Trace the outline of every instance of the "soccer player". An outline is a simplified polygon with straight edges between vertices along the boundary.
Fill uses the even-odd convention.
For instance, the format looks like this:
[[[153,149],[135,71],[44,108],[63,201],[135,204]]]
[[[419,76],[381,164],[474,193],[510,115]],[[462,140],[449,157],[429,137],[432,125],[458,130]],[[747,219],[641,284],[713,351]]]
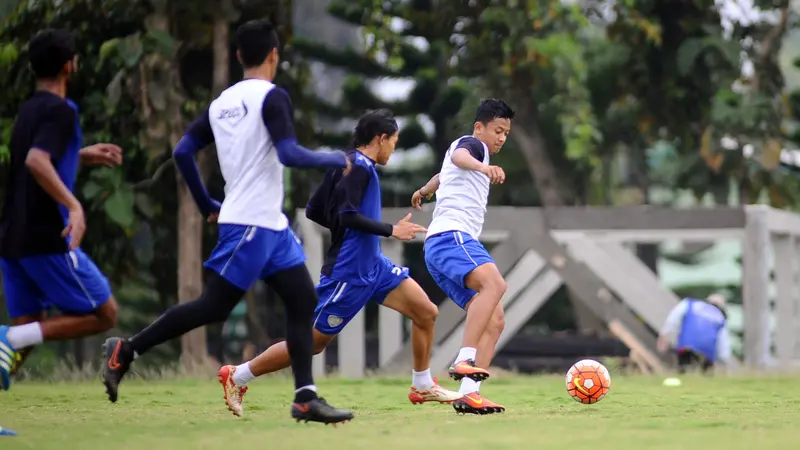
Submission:
[[[440,288],[460,307],[466,310],[467,315],[461,349],[449,371],[451,378],[461,381],[460,391],[464,396],[453,403],[455,410],[462,413],[487,414],[502,412],[505,408],[482,397],[479,392],[481,382],[489,377],[488,367],[493,357],[496,344],[504,327],[504,313],[500,301],[506,289],[506,285],[493,260],[479,241],[487,205],[490,184],[504,183],[505,175],[501,167],[490,165],[490,155],[500,151],[510,132],[514,111],[502,100],[486,99],[478,106],[472,135],[462,137],[453,142],[446,154],[440,172],[412,196],[412,206],[420,210],[423,198],[428,199],[435,193],[437,198],[432,221],[428,228],[424,248],[426,266]]]
[[[367,111],[359,120],[354,132],[353,145],[355,150],[348,153],[353,171],[345,175],[341,169],[329,169],[322,183],[310,200],[305,212],[308,218],[331,230],[331,245],[326,257],[317,291],[319,299],[314,318],[314,345],[316,353],[320,353],[370,300],[395,310],[413,320],[412,336],[414,363],[411,388],[407,398],[414,403],[435,402],[450,403],[460,398],[462,394],[442,388],[431,376],[429,359],[434,337],[434,324],[438,310],[422,289],[408,274],[408,268],[396,266],[380,252],[380,237],[393,237],[400,240],[410,240],[426,229],[409,221],[410,214],[394,225],[381,222],[381,189],[376,164],[385,165],[393,152],[398,138],[398,126],[391,112],[387,110]],[[242,415],[242,401],[248,382],[256,377],[288,367],[290,360],[286,344],[282,342],[272,346],[259,356],[238,366],[224,366],[218,371],[229,410],[238,416]]]
[[[659,333],[658,348],[661,352],[667,352],[672,344],[678,357],[678,373],[684,373],[694,366],[699,365],[703,373],[707,373],[714,368],[717,362],[726,363],[731,359],[732,352],[727,324],[726,298],[719,294],[712,294],[704,300],[685,298],[672,309]]]
[[[350,163],[343,152],[312,152],[298,145],[294,131],[291,102],[287,93],[272,83],[279,64],[277,34],[271,24],[261,19],[243,24],[236,32],[237,56],[244,69],[244,79],[225,90],[191,126],[174,150],[174,158],[202,214],[219,225],[218,243],[204,266],[209,269],[201,296],[196,300],[170,308],[158,319],[131,339],[111,338],[105,342],[106,363],[104,369],[104,381],[110,401],[115,402],[118,396],[118,385],[136,357],[153,347],[201,326],[223,321],[255,281],[261,278],[272,286],[284,301],[287,319],[287,340],[296,389],[290,415],[298,421],[336,423],[353,419],[352,412],[332,407],[318,396],[312,373],[313,340],[312,333],[313,311],[317,301],[313,283],[304,262],[305,256],[282,211],[284,192],[283,177],[284,167],[336,167],[350,170]],[[215,142],[221,171],[226,183],[226,197],[221,205],[210,197],[200,177],[194,158],[196,152]]]
[[[10,167],[0,223],[0,267],[7,309],[13,326],[0,326],[0,387],[6,391],[10,388],[12,372],[19,368],[30,349],[44,341],[66,340],[101,333],[113,327],[117,319],[117,304],[111,293],[108,281],[80,247],[86,226],[83,208],[73,192],[79,165],[100,164],[114,167],[122,163],[122,150],[113,144],[98,144],[83,148],[77,105],[66,97],[68,80],[77,69],[77,52],[73,36],[66,30],[47,29],[36,34],[28,44],[30,66],[36,81],[36,91],[20,108],[10,139]],[[53,306],[65,314],[53,317],[45,317],[45,310]],[[0,435],[11,435],[11,430],[1,430]]]

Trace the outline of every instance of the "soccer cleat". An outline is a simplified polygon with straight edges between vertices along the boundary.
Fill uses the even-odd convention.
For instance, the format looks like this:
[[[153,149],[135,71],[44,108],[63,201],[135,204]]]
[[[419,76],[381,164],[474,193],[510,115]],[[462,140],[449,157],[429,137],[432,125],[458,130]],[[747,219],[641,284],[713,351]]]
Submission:
[[[11,345],[8,340],[7,334],[9,330],[9,326],[0,326],[0,389],[7,390],[10,388],[11,382],[11,375],[13,367],[18,363],[19,357],[17,352]]]
[[[0,436],[15,436],[18,434],[12,430],[6,429],[1,426],[0,427]]]
[[[242,400],[248,389],[246,386],[242,387],[235,383],[233,377],[236,367],[232,365],[227,365],[220,368],[218,372],[218,380],[222,385],[224,393],[224,398],[229,410],[237,417],[241,417],[243,414]]]
[[[460,399],[453,402],[453,406],[456,412],[460,414],[471,414],[484,415],[504,412],[505,410],[504,406],[492,402],[484,398],[477,391],[472,393],[466,394]]]
[[[459,381],[466,377],[478,382],[486,380],[489,376],[489,372],[485,369],[475,366],[474,360],[467,360],[458,362],[450,366],[449,371],[450,377],[456,381]]]
[[[336,408],[328,404],[324,399],[320,397],[307,402],[299,403],[293,403],[291,407],[291,416],[298,422],[317,422],[326,424],[334,424],[347,422],[354,418],[354,414],[350,411]]]
[[[434,377],[434,385],[429,389],[422,391],[413,386],[411,386],[408,396],[409,401],[413,404],[421,404],[427,402],[436,402],[450,404],[456,400],[460,399],[464,395],[458,392],[449,390],[444,388],[438,384],[438,380]]]
[[[134,358],[134,352],[129,341],[125,339],[117,337],[113,337],[107,339],[102,346],[105,358],[103,374],[103,381],[105,386],[109,401],[116,402],[118,397],[118,388],[121,381],[124,376],[130,368]]]

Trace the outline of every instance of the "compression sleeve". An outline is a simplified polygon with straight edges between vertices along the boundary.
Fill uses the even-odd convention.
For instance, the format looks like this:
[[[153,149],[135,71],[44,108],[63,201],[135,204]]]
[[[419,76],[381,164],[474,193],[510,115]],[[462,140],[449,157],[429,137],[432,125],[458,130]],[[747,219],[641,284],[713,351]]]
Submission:
[[[299,145],[297,140],[293,122],[292,104],[288,94],[285,90],[275,87],[266,94],[262,106],[262,119],[277,149],[278,157],[282,164],[288,167],[304,168],[309,167],[346,168],[346,156],[341,152],[311,151]]]
[[[213,134],[210,124],[207,110],[192,124],[176,146],[173,152],[175,163],[182,175],[199,209],[204,216],[220,210],[220,204],[210,196],[201,178],[194,156],[201,150],[213,142]]]
[[[370,218],[360,213],[351,211],[339,214],[340,224],[344,227],[353,229],[367,233],[387,237],[391,237],[393,230],[393,226],[390,224],[377,221]]]

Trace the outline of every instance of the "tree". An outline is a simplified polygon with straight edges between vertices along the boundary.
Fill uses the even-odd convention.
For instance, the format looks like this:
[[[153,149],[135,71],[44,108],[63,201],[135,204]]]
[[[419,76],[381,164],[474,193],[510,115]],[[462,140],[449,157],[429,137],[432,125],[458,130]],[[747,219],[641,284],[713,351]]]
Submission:
[[[341,98],[336,102],[318,97],[312,100],[318,118],[334,126],[344,118],[352,121],[367,109],[388,108],[407,120],[400,132],[399,149],[410,149],[422,145],[431,146],[439,162],[454,136],[452,119],[460,110],[468,88],[464,81],[457,78],[448,64],[450,31],[453,19],[434,7],[434,2],[393,0],[382,4],[379,15],[374,0],[343,1],[333,0],[328,9],[333,16],[355,27],[382,30],[381,40],[375,42],[383,49],[390,49],[388,60],[381,62],[381,54],[376,46],[365,51],[352,47],[353,42],[336,42],[333,36],[314,39],[295,38],[292,45],[297,54],[305,58],[320,61],[328,66],[345,69],[348,75],[342,86]],[[413,80],[413,87],[407,96],[395,101],[384,101],[370,88],[378,78],[389,78]],[[337,147],[349,147],[351,130],[338,131],[329,129],[319,131],[316,136],[319,144]],[[414,173],[404,173],[402,183],[408,193],[422,183],[426,175]],[[413,24],[399,31],[393,31],[392,23],[398,21]],[[423,116],[431,121],[433,130],[429,135],[421,124]],[[422,40],[427,43],[427,49],[421,49],[414,43]]]

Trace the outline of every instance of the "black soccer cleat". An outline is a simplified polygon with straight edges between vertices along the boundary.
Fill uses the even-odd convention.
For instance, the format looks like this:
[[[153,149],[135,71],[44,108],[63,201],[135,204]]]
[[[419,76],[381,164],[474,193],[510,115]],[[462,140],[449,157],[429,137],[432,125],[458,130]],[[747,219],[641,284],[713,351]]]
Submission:
[[[117,337],[107,338],[102,347],[104,355],[103,381],[105,386],[109,401],[116,402],[118,397],[118,388],[121,381],[124,376],[130,368],[134,358],[134,352],[128,340]]]
[[[347,422],[354,418],[354,414],[350,411],[336,408],[330,405],[322,398],[316,398],[307,402],[300,403],[294,402],[291,407],[291,416],[298,422],[317,422],[327,424],[334,424]]]

